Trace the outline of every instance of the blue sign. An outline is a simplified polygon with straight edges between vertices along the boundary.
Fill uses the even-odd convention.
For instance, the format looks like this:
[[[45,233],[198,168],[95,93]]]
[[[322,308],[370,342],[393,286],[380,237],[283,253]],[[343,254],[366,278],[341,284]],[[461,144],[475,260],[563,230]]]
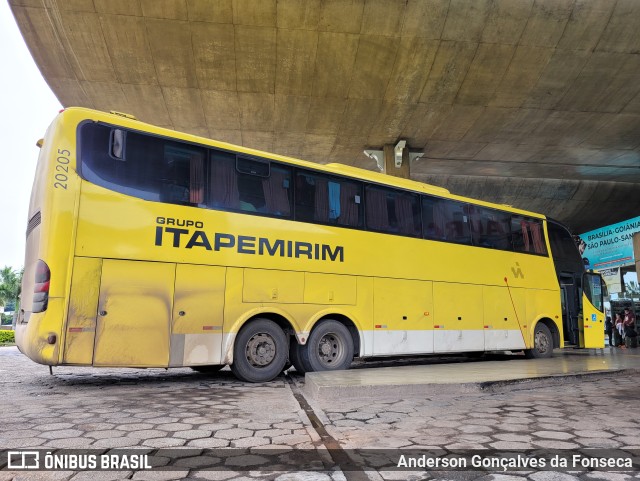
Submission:
[[[580,235],[583,242],[582,246],[584,250],[581,254],[586,263],[588,263],[592,269],[600,270],[612,267],[630,265],[634,264],[632,239],[635,232],[640,232],[640,216],[622,222],[588,232]]]

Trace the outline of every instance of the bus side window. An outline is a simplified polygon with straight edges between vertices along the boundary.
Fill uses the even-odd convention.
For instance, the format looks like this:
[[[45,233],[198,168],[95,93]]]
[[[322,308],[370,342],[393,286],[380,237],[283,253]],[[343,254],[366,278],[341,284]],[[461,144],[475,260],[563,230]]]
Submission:
[[[445,240],[444,231],[445,233],[445,227],[443,219],[442,211],[439,207],[439,204],[437,199],[427,196],[423,196],[422,201],[422,213],[423,237],[427,239],[438,240]]]
[[[394,195],[394,207],[397,227],[400,234],[415,237],[420,236],[421,225],[419,199],[419,196],[408,193],[401,193],[399,192]]]
[[[215,150],[211,150],[210,176],[207,188],[208,196],[207,206],[216,209],[239,211],[286,217],[291,217],[291,169],[262,159],[250,159],[242,157],[237,157],[233,154]]]
[[[210,150],[210,175],[208,185],[208,194],[207,205],[212,208],[237,210],[240,206],[240,199],[238,187],[237,173],[235,165],[235,155],[220,151]]]
[[[511,216],[507,213],[492,209],[479,207],[475,215],[475,219],[472,221],[473,239],[474,245],[478,246],[494,248],[504,250],[511,250],[510,228]]]
[[[468,220],[472,236],[472,241],[473,245],[483,245],[484,240],[485,226],[484,228],[485,220],[481,208],[477,206],[468,203],[465,207],[465,211],[468,216]]]
[[[270,164],[266,161],[237,157],[236,162],[238,192],[239,194],[239,206],[240,210],[248,212],[265,212],[266,208],[266,202],[263,187],[263,179],[268,179],[270,174]]]
[[[161,176],[160,201],[184,205],[201,205],[204,200],[204,161],[205,153],[204,149],[192,147],[188,145],[172,142],[164,142],[164,163]]]
[[[366,195],[365,201],[366,209],[367,227],[372,230],[393,233],[415,237],[419,237],[421,226],[419,196],[415,194],[369,185],[365,189]]]
[[[458,202],[441,199],[441,201],[444,216],[447,228],[445,232],[447,241],[456,243],[467,244],[471,244],[471,235],[469,221],[468,217],[465,211],[465,204]]]
[[[542,222],[537,219],[526,218],[513,215],[511,223],[511,232],[512,244],[515,251],[522,252],[540,254],[546,255],[547,253],[542,230]]]
[[[389,206],[387,200],[387,196],[385,191],[379,188],[371,186],[366,186],[366,200],[365,198],[366,211],[367,227],[372,230],[387,232],[391,231],[391,227],[389,219]]]
[[[322,175],[310,172],[297,172],[296,177],[296,220],[354,227],[362,227],[362,220],[361,208],[362,188],[359,182]]]
[[[316,185],[314,176],[304,173],[297,172],[295,179],[296,198],[295,211],[295,220],[311,222],[315,220],[314,216],[315,208],[315,193]]]
[[[439,240],[456,243],[470,244],[471,240],[471,236],[468,212],[468,206],[460,202],[429,196],[423,196],[422,205],[423,218],[422,221],[424,231],[423,236],[428,239]]]
[[[287,217],[291,217],[291,169],[271,164],[270,175],[261,179],[261,184],[257,190],[262,192],[264,201],[263,212],[272,215]]]

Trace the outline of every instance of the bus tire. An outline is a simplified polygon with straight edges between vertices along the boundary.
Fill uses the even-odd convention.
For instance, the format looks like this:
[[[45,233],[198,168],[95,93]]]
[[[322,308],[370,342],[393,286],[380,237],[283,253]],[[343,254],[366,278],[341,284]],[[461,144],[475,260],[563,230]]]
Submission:
[[[289,360],[294,367],[297,373],[304,375],[306,372],[310,372],[310,367],[303,362],[303,352],[307,346],[298,344],[296,340],[292,339],[290,344],[289,351]]]
[[[223,364],[221,365],[211,365],[193,366],[189,367],[194,371],[204,374],[212,374],[217,372],[226,366]]]
[[[354,349],[353,340],[349,331],[344,325],[337,321],[328,319],[321,322],[311,333],[307,343],[301,351],[302,355],[303,367],[309,367],[308,371],[321,371],[344,370],[349,368],[353,360],[354,354]]]
[[[528,349],[524,351],[526,357],[530,359],[547,358],[551,357],[553,352],[553,338],[549,329],[544,323],[538,322],[534,331],[534,345],[532,349]]]
[[[269,382],[282,372],[287,361],[287,339],[282,329],[274,322],[268,319],[260,318],[243,325],[236,338],[234,348],[234,361],[230,366],[234,375],[245,382]]]

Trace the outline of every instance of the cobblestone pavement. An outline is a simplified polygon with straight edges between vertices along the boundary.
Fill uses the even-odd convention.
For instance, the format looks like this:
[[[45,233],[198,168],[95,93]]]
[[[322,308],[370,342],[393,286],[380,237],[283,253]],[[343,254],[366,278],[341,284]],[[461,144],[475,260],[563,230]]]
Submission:
[[[483,450],[554,449],[575,452],[585,448],[640,449],[640,389],[635,378],[621,376],[544,388],[516,390],[502,393],[470,393],[446,396],[336,400],[322,403],[304,398],[299,388],[304,378],[284,375],[267,384],[248,384],[237,381],[228,370],[207,377],[187,369],[104,369],[57,367],[51,377],[47,367],[36,365],[13,348],[0,348],[0,449],[115,448],[154,449],[158,448],[203,449],[234,448],[291,448],[339,455],[352,449],[379,448],[394,450],[417,449]],[[192,457],[183,470],[164,471],[38,472],[31,473],[0,471],[0,481],[30,479],[82,480],[87,479],[185,479],[307,481],[436,479],[496,481],[549,481],[596,480],[625,481],[640,478],[639,472],[571,471],[542,471],[491,473],[480,471],[307,471],[287,472],[242,468],[203,471]]]

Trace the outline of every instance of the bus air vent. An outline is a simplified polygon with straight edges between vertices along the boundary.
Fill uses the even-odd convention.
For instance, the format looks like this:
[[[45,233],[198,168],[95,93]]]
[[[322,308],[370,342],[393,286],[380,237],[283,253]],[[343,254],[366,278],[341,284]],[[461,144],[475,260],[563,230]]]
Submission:
[[[26,233],[26,237],[28,238],[30,234],[35,228],[41,224],[41,213],[39,210],[37,213],[32,216],[28,223]]]

